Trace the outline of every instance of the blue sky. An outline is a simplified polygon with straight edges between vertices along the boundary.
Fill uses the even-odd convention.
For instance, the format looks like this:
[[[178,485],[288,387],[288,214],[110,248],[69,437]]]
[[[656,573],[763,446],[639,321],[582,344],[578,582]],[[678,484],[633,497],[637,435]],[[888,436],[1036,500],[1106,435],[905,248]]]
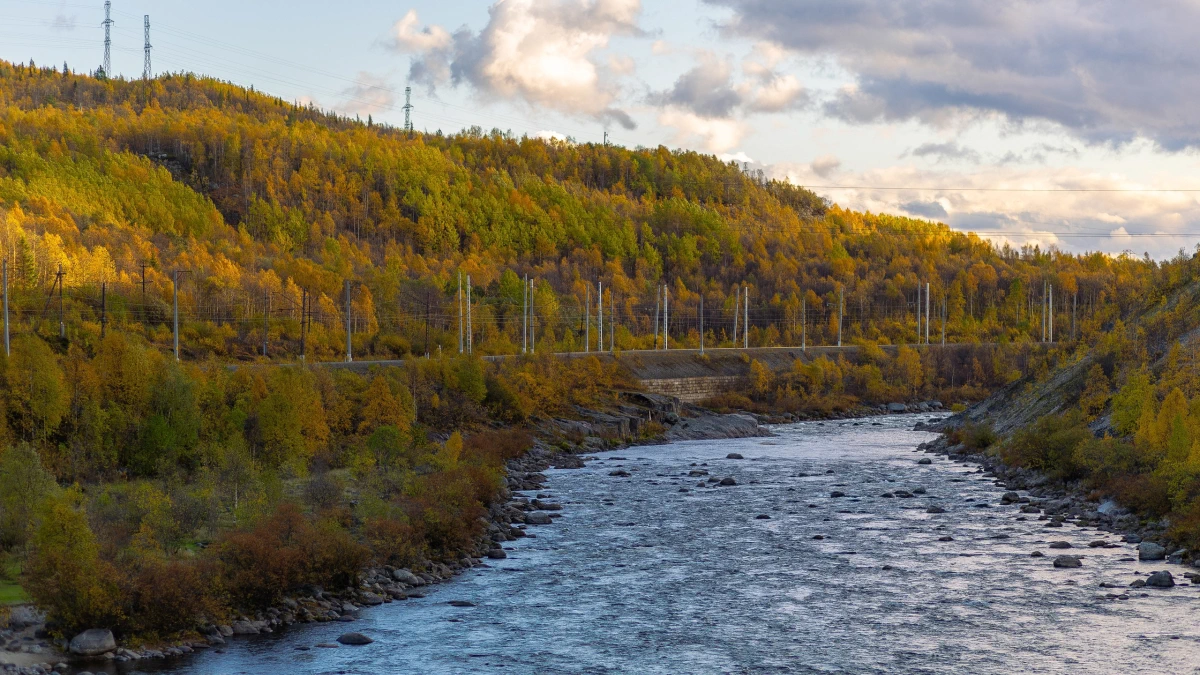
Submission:
[[[352,3],[115,0],[113,66],[118,75],[139,76],[142,68],[142,15],[151,14],[154,70],[194,70],[292,99],[399,124],[404,86],[412,85],[416,128],[455,130],[471,125],[599,142],[607,130],[616,144],[691,148],[739,161],[814,189],[843,206],[932,218],[1016,244],[1053,244],[1069,250],[1131,251],[1165,257],[1200,240],[1200,193],[1149,190],[1200,188],[1200,80],[1192,29],[1200,15],[1196,0],[1161,0],[1146,6],[1115,0],[804,0],[628,0],[356,1]],[[95,69],[102,57],[103,2],[0,0],[0,58]]]

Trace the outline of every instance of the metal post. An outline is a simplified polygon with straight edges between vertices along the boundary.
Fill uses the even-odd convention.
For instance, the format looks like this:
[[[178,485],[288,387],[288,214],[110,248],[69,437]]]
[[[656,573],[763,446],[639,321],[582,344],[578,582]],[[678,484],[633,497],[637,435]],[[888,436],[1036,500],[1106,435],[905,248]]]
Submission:
[[[664,350],[669,350],[669,294],[668,287],[665,283],[663,286],[663,303],[664,315],[663,336]]]
[[[353,362],[352,349],[351,311],[351,284],[350,280],[344,280],[345,300],[345,314],[346,336],[346,362]]]
[[[536,353],[536,317],[534,297],[534,283],[531,278],[528,283],[529,291],[529,311],[530,353]]]
[[[1071,339],[1073,343],[1076,338],[1077,314],[1077,292],[1073,294],[1072,307]]]
[[[806,301],[806,297],[802,297],[801,323],[802,325],[802,351],[806,351],[806,326],[807,320]]]
[[[269,324],[270,310],[271,304],[270,293],[268,293],[266,297],[263,328],[264,328],[263,339],[262,354],[264,358],[268,358]]]
[[[616,298],[610,289],[610,338],[609,345],[610,353],[615,354],[615,338],[616,316]]]
[[[700,338],[699,342],[700,348],[700,353],[704,355],[705,339],[704,314],[704,297],[702,293],[700,296],[699,305],[700,310],[699,313]]]
[[[307,321],[308,319],[308,296],[306,288],[302,290],[301,325],[301,350],[300,357],[302,363],[306,361]]]
[[[1049,337],[1052,344],[1055,342],[1054,333],[1054,301],[1053,286],[1051,283],[1049,286],[1048,305],[1049,315]]]
[[[947,301],[945,295],[943,299],[942,325],[941,326],[941,343],[944,347],[946,343],[946,333],[947,311]]]
[[[173,270],[173,311],[174,353],[177,363],[180,359],[179,334],[178,294],[179,278],[179,270]]]
[[[106,316],[106,282],[102,282],[101,297],[101,338],[103,339],[106,334],[106,325],[107,321]]]
[[[3,309],[4,315],[3,319],[4,335],[4,344],[6,357],[11,355],[10,344],[9,305],[9,294],[7,260],[4,260],[2,265],[3,287]]]
[[[921,335],[921,285],[918,281],[915,306],[916,310],[916,332],[917,336],[916,341],[918,345],[921,341],[920,337]]]
[[[59,292],[60,338],[65,339],[66,337],[64,315],[63,292],[63,280],[64,272],[60,263],[57,275],[58,288]]]
[[[661,298],[656,291],[656,302],[654,318],[654,333],[653,350],[659,350],[659,339],[658,341],[660,324],[660,312]]]
[[[839,288],[839,310],[838,315],[839,319],[838,328],[838,347],[842,346],[843,317],[844,309],[844,288]]]
[[[597,313],[598,329],[598,352],[604,352],[603,341],[604,335],[603,312],[603,296],[602,281],[598,281],[598,309]]]
[[[744,292],[745,300],[743,304],[744,317],[743,326],[743,337],[744,349],[748,349],[748,341],[749,319],[748,315],[749,297],[749,291],[748,286],[744,286]]]
[[[929,345],[930,316],[931,304],[930,296],[931,286],[927,281],[926,285],[925,302],[925,344]]]
[[[528,353],[528,277],[526,277],[523,282],[522,313],[522,324],[523,334],[522,353]]]
[[[590,352],[590,284],[586,287],[585,296],[585,353]]]
[[[467,291],[466,300],[467,322],[467,354],[473,354],[473,330],[472,307],[472,285],[470,275],[467,275]]]
[[[736,349],[738,337],[738,329],[741,311],[741,294],[740,289],[737,289],[735,293],[735,307],[734,318],[735,320],[732,335],[732,346]]]
[[[464,327],[463,304],[462,272],[458,273],[458,290],[457,294],[458,306],[458,350],[461,355],[464,350]]]

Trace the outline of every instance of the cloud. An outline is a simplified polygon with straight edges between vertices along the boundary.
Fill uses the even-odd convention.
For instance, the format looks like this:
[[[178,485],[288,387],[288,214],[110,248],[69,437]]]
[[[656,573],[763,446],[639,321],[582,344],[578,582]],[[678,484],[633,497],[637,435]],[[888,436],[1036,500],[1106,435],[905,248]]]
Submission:
[[[387,80],[361,71],[355,79],[355,83],[341,91],[342,102],[336,106],[339,111],[349,114],[365,115],[375,115],[392,109],[395,104],[395,92],[389,86]]]
[[[974,231],[999,244],[1056,246],[1068,251],[1147,252],[1159,259],[1173,256],[1181,246],[1189,250],[1195,243],[1195,232],[1200,229],[1200,197],[1187,193],[1113,192],[1064,192],[1060,190],[1137,190],[1170,179],[1167,173],[1139,183],[1114,173],[1057,167],[1030,167],[988,166],[972,172],[927,169],[909,165],[876,168],[838,178],[843,185],[872,187],[817,192],[843,207],[879,213],[897,213],[944,222],[957,229]],[[786,179],[798,185],[820,185],[824,182],[811,164],[775,164],[766,169],[773,178]]]
[[[789,74],[772,76],[756,88],[747,87],[744,94],[749,103],[747,108],[756,112],[773,113],[782,112],[798,107],[808,100],[804,89],[797,78]]]
[[[49,24],[50,28],[56,31],[68,32],[76,30],[77,22],[77,17],[74,15],[67,15],[64,13],[58,13],[55,17]]]
[[[633,129],[635,125],[630,115],[613,106],[618,93],[621,68],[602,68],[596,61],[614,36],[643,34],[637,23],[641,10],[641,0],[497,0],[489,10],[489,22],[478,34],[464,27],[451,35],[438,25],[418,29],[416,12],[410,12],[395,26],[392,47],[398,52],[414,54],[409,77],[432,88],[443,84],[468,85],[485,97],[525,101],[532,106],[551,108],[565,113],[586,115]]]
[[[706,118],[694,113],[671,108],[663,111],[659,117],[659,123],[664,126],[673,127],[677,130],[675,142],[682,145],[699,139],[704,148],[713,153],[724,153],[740,144],[747,131],[746,125],[738,120],[722,118]]]
[[[739,164],[752,164],[756,163],[754,159],[750,157],[743,151],[739,151],[736,153],[723,153],[718,155],[718,159],[723,162],[736,162]]]
[[[832,155],[825,155],[814,159],[810,166],[813,173],[824,179],[831,177],[842,165],[841,160]]]
[[[955,142],[938,143],[928,142],[915,148],[908,153],[913,156],[924,158],[934,158],[937,162],[950,161],[959,161],[979,164],[982,160],[980,153],[972,149],[962,146]]]
[[[1200,129],[1193,113],[1200,105],[1200,53],[1195,50],[1194,26],[1200,23],[1200,4],[1190,0],[1162,0],[1151,3],[1132,3],[1125,0],[1010,0],[807,0],[800,2],[761,0],[704,0],[734,13],[721,27],[725,33],[779,45],[804,58],[828,58],[853,76],[855,85],[836,93],[824,108],[827,114],[852,122],[916,120],[935,125],[962,118],[997,115],[1017,124],[1047,120],[1069,129],[1080,138],[1093,143],[1124,143],[1138,137],[1149,138],[1168,150],[1200,146]]]
[[[732,69],[728,62],[720,59],[710,52],[702,52],[697,64],[678,78],[672,88],[653,98],[661,105],[678,106],[703,117],[729,117],[736,107],[742,103],[742,97],[733,87],[731,81]]]

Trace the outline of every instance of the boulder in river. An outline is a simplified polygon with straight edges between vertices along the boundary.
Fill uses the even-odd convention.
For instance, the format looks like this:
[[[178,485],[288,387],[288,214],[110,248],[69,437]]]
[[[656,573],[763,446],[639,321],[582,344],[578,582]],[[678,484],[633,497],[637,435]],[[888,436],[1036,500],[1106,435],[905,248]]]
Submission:
[[[766,514],[759,514],[755,516],[755,519],[762,520],[766,520],[771,519],[771,516]]]
[[[736,480],[731,477],[727,477],[720,480],[718,484],[722,486],[736,486],[737,484]]]
[[[1170,588],[1176,586],[1172,574],[1168,571],[1155,571],[1146,580],[1146,586],[1157,588]]]
[[[354,632],[342,634],[337,640],[341,644],[351,646],[361,646],[370,644],[374,642],[374,640],[360,633]]]
[[[532,512],[525,515],[525,523],[531,525],[548,525],[552,523],[552,520],[550,514],[542,512]]]
[[[397,581],[412,586],[423,586],[425,582],[410,571],[406,569],[395,569],[392,574],[393,578]]]
[[[459,608],[473,607],[478,606],[474,602],[463,600],[452,600],[447,602],[447,604],[453,607],[461,607]]]
[[[1152,542],[1143,542],[1138,545],[1139,559],[1145,561],[1154,561],[1166,559],[1166,549],[1162,546]]]
[[[1041,558],[1046,556],[1043,552],[1035,550],[1035,551],[1031,552],[1030,557],[1037,558]]]
[[[1054,549],[1068,549],[1073,547],[1069,542],[1063,541],[1054,541],[1049,544],[1049,548]]]
[[[1061,555],[1056,557],[1053,564],[1055,568],[1078,568],[1082,566],[1082,563],[1079,557],[1066,555]]]
[[[501,548],[492,548],[487,553],[487,557],[494,560],[505,559],[507,558],[507,553]]]
[[[932,464],[932,460],[929,458],[921,458],[916,462],[920,465],[928,465]]]
[[[900,414],[904,413],[908,411],[908,406],[903,403],[894,402],[888,404],[887,407],[888,412],[894,414]]]
[[[80,656],[98,656],[116,650],[115,638],[109,629],[89,629],[75,636],[69,643],[69,651],[73,654]]]
[[[744,456],[738,453],[730,453],[726,455],[726,459],[733,460],[740,460],[744,459]]]
[[[946,512],[945,508],[938,506],[932,506],[926,509],[926,513],[931,514],[941,514]]]

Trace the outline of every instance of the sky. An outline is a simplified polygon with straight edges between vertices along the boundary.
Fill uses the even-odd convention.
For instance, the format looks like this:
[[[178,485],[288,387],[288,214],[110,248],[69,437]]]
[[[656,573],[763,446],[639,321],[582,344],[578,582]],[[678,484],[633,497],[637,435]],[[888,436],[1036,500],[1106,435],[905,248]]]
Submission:
[[[150,14],[154,73],[188,71],[210,75],[290,99],[398,125],[404,123],[404,88],[410,86],[414,127],[452,132],[471,126],[596,143],[607,137],[616,145],[695,149],[812,189],[843,207],[932,219],[1003,242],[1166,258],[1196,248],[1200,235],[1200,62],[1193,27],[1200,24],[1200,0],[712,0],[356,0],[352,2],[113,0],[113,71],[138,78],[143,68],[143,15]],[[103,3],[56,0],[0,0],[0,59],[94,70],[103,60]]]

